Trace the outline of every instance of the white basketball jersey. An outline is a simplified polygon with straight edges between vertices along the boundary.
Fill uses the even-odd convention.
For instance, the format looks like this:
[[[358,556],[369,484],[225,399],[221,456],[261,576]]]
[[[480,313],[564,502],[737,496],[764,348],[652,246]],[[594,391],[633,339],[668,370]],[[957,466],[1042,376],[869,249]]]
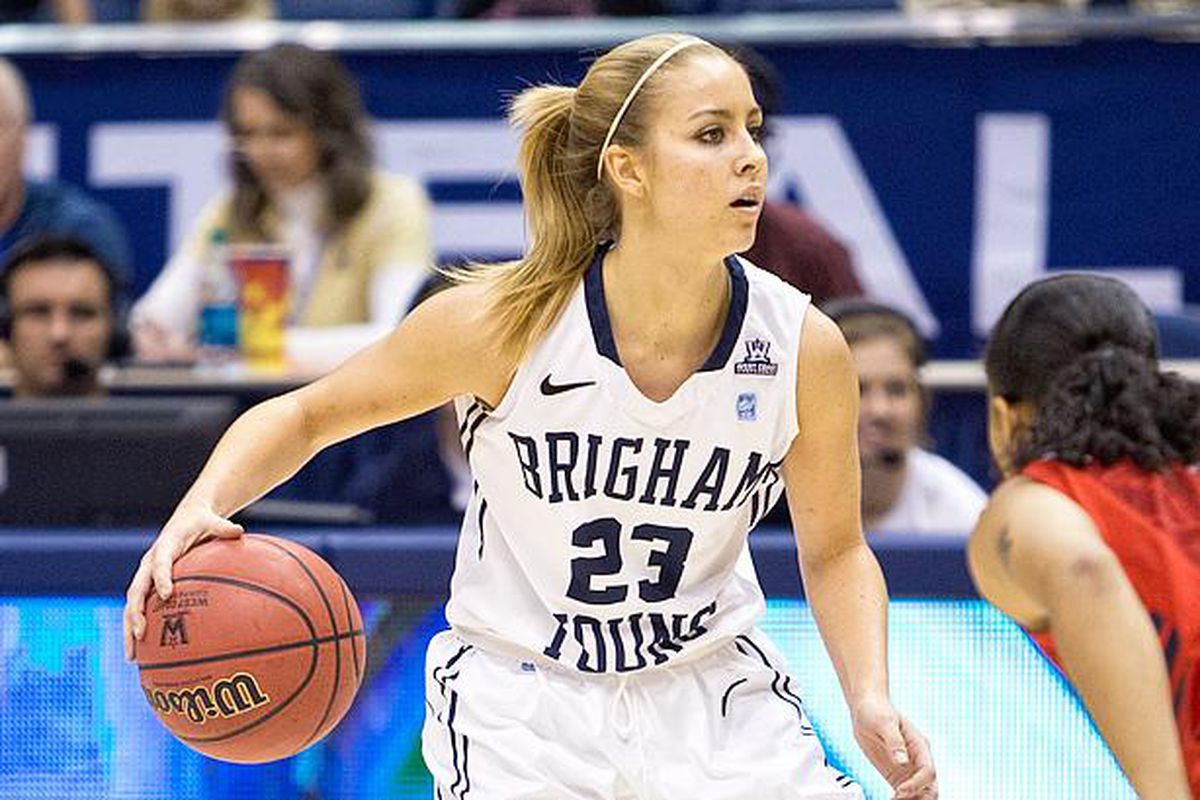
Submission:
[[[520,367],[500,404],[494,410],[467,396],[455,401],[463,440],[476,484],[464,518],[446,617],[460,637],[485,649],[589,673],[626,673],[690,660],[749,630],[766,608],[746,543],[749,531],[783,493],[780,465],[796,433],[796,363],[801,327],[810,298],[772,275],[732,256],[726,262],[732,282],[731,304],[723,334],[707,362],[665,402],[654,402],[640,393],[619,362],[604,295],[601,256],[597,257],[560,317]]]

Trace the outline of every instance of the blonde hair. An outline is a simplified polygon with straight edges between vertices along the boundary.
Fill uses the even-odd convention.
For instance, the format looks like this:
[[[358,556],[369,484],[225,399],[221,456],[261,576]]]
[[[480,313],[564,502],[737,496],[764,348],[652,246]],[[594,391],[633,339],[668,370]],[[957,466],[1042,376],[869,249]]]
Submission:
[[[447,273],[456,282],[488,283],[490,309],[498,323],[502,352],[517,363],[557,320],[600,243],[617,235],[620,227],[619,204],[608,180],[597,176],[597,164],[611,124],[636,84],[660,56],[685,41],[695,41],[695,37],[679,34],[655,34],[621,44],[595,61],[578,87],[543,85],[521,91],[509,105],[509,123],[522,130],[518,162],[530,240],[527,254],[517,261],[473,265]],[[633,148],[645,142],[648,115],[661,91],[660,76],[699,50],[726,56],[717,46],[701,41],[680,51],[646,80],[626,109],[610,142]]]

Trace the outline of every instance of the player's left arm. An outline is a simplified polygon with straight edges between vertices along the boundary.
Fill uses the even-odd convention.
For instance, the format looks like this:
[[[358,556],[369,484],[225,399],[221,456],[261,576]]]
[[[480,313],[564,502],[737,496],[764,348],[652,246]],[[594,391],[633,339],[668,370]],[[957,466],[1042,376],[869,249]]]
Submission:
[[[1067,496],[1046,485],[1018,475],[999,487],[973,534],[968,550],[971,572],[982,594],[1015,620],[1033,628],[1049,628],[1072,684],[1077,688],[1098,727],[1141,798],[1188,798],[1189,792],[1171,706],[1171,695],[1166,665],[1157,634],[1147,612],[1119,562],[1084,509]]]
[[[798,360],[796,393],[799,432],[784,461],[783,472],[806,595],[849,704],[859,745],[896,791],[896,797],[936,797],[936,776],[925,738],[892,708],[888,687],[886,644],[886,587],[879,565],[862,537],[860,502],[860,472],[856,432],[859,402],[858,380],[849,349],[836,325],[815,308],[805,314]]]

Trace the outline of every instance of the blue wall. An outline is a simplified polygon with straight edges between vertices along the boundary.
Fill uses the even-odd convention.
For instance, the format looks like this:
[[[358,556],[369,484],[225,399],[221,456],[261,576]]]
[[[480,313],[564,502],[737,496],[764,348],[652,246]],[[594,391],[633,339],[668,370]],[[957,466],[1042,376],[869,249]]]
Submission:
[[[1200,45],[1132,39],[1040,47],[923,47],[905,44],[771,45],[760,48],[778,66],[783,90],[781,136],[771,145],[774,193],[809,206],[851,244],[860,264],[886,298],[924,310],[941,333],[935,349],[938,356],[974,356],[990,315],[1016,283],[1048,268],[1128,268],[1136,277],[1149,267],[1166,269],[1167,288],[1157,290],[1175,304],[1200,302],[1200,137],[1200,94],[1194,88],[1200,70]],[[39,120],[56,127],[58,174],[83,184],[103,169],[94,138],[100,124],[213,121],[233,55],[201,56],[164,53],[148,57],[132,53],[74,57],[26,56],[17,59],[31,80]],[[498,125],[505,98],[531,82],[578,79],[586,63],[575,48],[519,50],[445,50],[347,53],[346,60],[361,80],[370,112],[384,126],[478,121]],[[172,188],[165,178],[97,189],[125,218],[137,248],[137,287],[146,286],[168,254],[171,220]],[[517,198],[509,151],[497,147],[491,166],[475,174],[431,174],[412,144],[385,152],[388,167],[423,175],[441,212],[479,202],[513,205]],[[512,215],[498,245],[464,245],[463,228],[447,227],[439,245],[442,257],[519,248],[519,217]],[[200,159],[185,180],[219,181],[222,164]],[[897,269],[915,275],[916,296],[888,288]],[[988,228],[988,212],[998,211],[1013,221]],[[447,138],[445,148],[461,147],[466,159],[479,156]],[[201,157],[186,151],[177,153],[182,165]]]

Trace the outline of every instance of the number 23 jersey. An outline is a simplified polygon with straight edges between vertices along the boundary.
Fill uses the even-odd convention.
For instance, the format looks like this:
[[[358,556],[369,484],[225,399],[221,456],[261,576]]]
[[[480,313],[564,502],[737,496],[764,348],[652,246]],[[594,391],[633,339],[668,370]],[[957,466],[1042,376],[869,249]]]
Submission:
[[[468,396],[455,399],[460,431],[475,483],[463,522],[447,613],[450,624],[463,640],[531,662],[549,662],[585,673],[628,673],[694,659],[753,627],[765,605],[747,546],[747,533],[783,493],[780,465],[796,433],[796,357],[808,297],[767,272],[733,256],[726,260],[732,295],[722,335],[706,363],[663,402],[651,401],[638,390],[620,364],[604,296],[602,254],[596,258],[557,321],[525,359],[495,410]]]

